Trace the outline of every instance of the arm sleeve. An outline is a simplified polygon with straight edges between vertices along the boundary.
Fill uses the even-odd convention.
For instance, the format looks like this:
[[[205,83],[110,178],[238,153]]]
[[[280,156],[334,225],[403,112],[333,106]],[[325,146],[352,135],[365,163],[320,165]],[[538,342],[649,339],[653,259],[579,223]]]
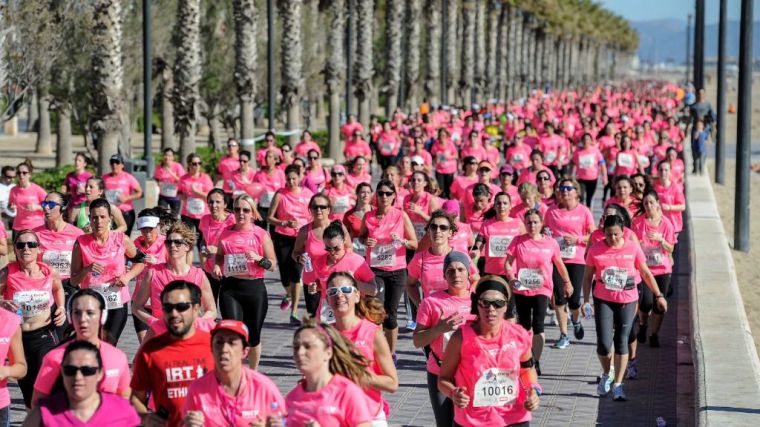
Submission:
[[[416,279],[419,279],[421,274],[421,266],[420,268],[421,260],[421,253],[416,253],[409,264],[408,263],[407,269],[409,277]]]
[[[128,361],[125,354],[121,359],[119,368],[121,372],[118,385],[117,392],[120,393],[130,388],[130,371]]]
[[[44,357],[38,374],[33,387],[40,392],[49,395],[51,392],[60,373],[60,361],[56,362],[51,360],[53,357]]]
[[[375,276],[368,264],[366,262],[362,262],[354,274],[355,278],[360,282],[367,283],[374,283]]]

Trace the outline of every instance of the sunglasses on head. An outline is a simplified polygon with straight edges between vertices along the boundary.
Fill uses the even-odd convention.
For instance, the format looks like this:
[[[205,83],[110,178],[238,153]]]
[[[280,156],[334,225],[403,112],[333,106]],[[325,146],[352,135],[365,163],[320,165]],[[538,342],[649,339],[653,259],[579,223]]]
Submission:
[[[437,224],[433,223],[428,226],[428,229],[432,231],[440,230],[441,231],[448,231],[450,228],[450,226],[445,224]]]
[[[329,209],[329,205],[313,205],[312,204],[311,209],[316,210],[325,210]]]
[[[346,295],[349,295],[354,292],[355,288],[352,286],[342,286],[340,287],[332,287],[327,289],[327,296],[331,297],[335,296],[339,293],[342,293]]]
[[[71,377],[76,376],[77,372],[81,372],[83,376],[87,377],[95,375],[101,369],[94,366],[84,366],[66,365],[62,365],[62,373],[66,376]]]
[[[179,246],[187,244],[187,243],[185,240],[181,239],[167,239],[165,240],[165,244],[166,246],[170,246],[174,245]]]
[[[493,307],[497,309],[499,309],[505,307],[507,303],[507,301],[503,299],[496,299],[492,300],[488,299],[479,299],[478,304],[481,308],[486,308]]]
[[[378,196],[389,197],[393,196],[395,193],[392,191],[377,191],[377,193],[376,193]]]
[[[53,201],[45,201],[41,202],[41,208],[51,209],[51,210],[55,208],[56,207],[61,206],[61,204],[57,202]]]
[[[39,246],[39,242],[33,241],[19,241],[15,243],[15,248],[19,250],[23,250],[24,248],[28,248],[32,249],[40,247]]]
[[[162,303],[163,312],[168,314],[169,313],[176,309],[177,312],[182,313],[190,309],[193,304],[189,302],[181,302],[176,304],[168,303]]]

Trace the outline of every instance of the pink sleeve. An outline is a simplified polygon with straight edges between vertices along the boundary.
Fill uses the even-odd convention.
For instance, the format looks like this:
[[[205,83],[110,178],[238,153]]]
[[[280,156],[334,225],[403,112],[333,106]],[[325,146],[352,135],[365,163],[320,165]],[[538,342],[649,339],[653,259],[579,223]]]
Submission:
[[[0,224],[0,238],[3,239],[7,239],[7,231],[4,224],[1,221]]]
[[[43,357],[42,364],[34,384],[34,388],[40,392],[49,395],[51,392],[60,373],[60,360],[56,361],[51,357]],[[129,372],[128,367],[127,368],[127,372]]]
[[[119,369],[121,373],[117,389],[117,393],[122,393],[130,388],[130,368],[125,354],[121,357]]]
[[[362,262],[358,267],[358,269],[354,271],[354,276],[359,282],[368,283],[374,283],[375,276],[374,273],[366,262]]]
[[[672,223],[669,223],[665,230],[664,237],[664,238],[667,242],[671,244],[676,244],[677,240],[675,236],[675,228]]]
[[[130,173],[129,177],[130,183],[130,192],[133,190],[142,190],[139,183],[136,178],[132,175]]]
[[[646,264],[646,258],[640,245],[635,245],[635,266],[637,266],[643,263]]]
[[[14,186],[10,191],[8,205],[11,206],[15,205],[16,204],[15,199],[16,199],[17,187]]]
[[[357,391],[351,390],[343,394],[343,402],[338,406],[344,409],[346,423],[351,426],[355,426],[363,423],[367,423],[372,420],[372,416],[369,411],[369,399],[366,394],[362,392],[357,386],[351,387]]]
[[[418,325],[421,325],[426,327],[430,327],[435,326],[430,324],[432,320],[432,309],[430,304],[427,298],[424,298],[420,304],[417,311],[417,316],[416,320]]]
[[[198,387],[192,387],[192,385],[187,388],[189,392],[187,397],[184,402],[182,410],[182,414],[187,414],[188,411],[192,411],[203,410],[203,405],[199,397],[200,393],[192,392],[198,389]]]
[[[408,276],[415,279],[419,279],[421,272],[421,253],[416,253],[413,258],[407,266]]]
[[[45,200],[45,199],[47,195],[46,191],[41,187],[39,186],[37,186],[37,194],[39,198],[39,201],[40,203]]]
[[[513,238],[510,242],[509,246],[507,248],[506,253],[514,258],[516,258],[516,253],[515,255],[518,238]]]

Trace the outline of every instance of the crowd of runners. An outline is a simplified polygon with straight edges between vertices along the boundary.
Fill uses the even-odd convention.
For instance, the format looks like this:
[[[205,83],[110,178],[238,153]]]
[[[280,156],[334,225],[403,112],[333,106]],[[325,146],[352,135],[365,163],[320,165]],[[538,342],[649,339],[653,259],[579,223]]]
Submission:
[[[638,377],[637,351],[659,351],[659,331],[667,313],[674,249],[683,226],[685,128],[679,121],[683,93],[674,84],[639,82],[577,91],[538,93],[511,104],[495,103],[463,109],[423,105],[417,113],[396,112],[384,122],[374,119],[365,127],[351,116],[342,128],[344,162],[323,167],[322,152],[307,130],[298,144],[277,146],[274,134],[267,133],[264,145],[252,153],[231,138],[213,177],[204,172],[201,156],[190,154],[182,165],[168,148],[154,174],[159,190],[158,207],[136,212],[132,202],[144,196],[138,181],[125,170],[122,155],[110,157],[110,172],[98,178],[87,171],[88,159],[80,153],[62,189],[44,189],[31,182],[31,162],[1,169],[6,183],[15,179],[3,211],[12,217],[12,260],[0,273],[0,356],[9,361],[0,368],[0,425],[8,424],[10,401],[7,379],[16,379],[29,412],[24,425],[199,426],[386,426],[391,409],[382,396],[397,391],[399,306],[405,303],[414,345],[425,355],[430,404],[438,426],[527,425],[541,400],[541,363],[547,321],[558,325],[555,349],[595,339],[600,368],[597,395],[625,402],[624,381]],[[260,336],[269,309],[289,311],[294,363],[302,378],[292,390],[280,390],[258,363],[267,350]],[[117,345],[131,314],[140,347],[132,362]],[[278,307],[269,308],[265,272],[278,272],[285,293]],[[0,224],[0,255],[9,254],[5,227]],[[584,334],[584,324],[595,323],[596,337]],[[602,192],[601,217],[591,211]]]

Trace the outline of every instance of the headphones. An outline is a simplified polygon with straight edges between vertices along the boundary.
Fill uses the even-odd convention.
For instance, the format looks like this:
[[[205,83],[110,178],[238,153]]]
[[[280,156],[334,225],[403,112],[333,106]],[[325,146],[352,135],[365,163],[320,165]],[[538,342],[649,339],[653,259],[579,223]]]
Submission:
[[[69,297],[69,299],[66,304],[66,312],[70,320],[72,316],[72,306],[73,302],[79,295],[84,294],[95,297],[101,304],[101,311],[100,326],[105,325],[108,317],[108,311],[106,301],[103,295],[96,291],[85,288],[86,289],[79,289]]]

